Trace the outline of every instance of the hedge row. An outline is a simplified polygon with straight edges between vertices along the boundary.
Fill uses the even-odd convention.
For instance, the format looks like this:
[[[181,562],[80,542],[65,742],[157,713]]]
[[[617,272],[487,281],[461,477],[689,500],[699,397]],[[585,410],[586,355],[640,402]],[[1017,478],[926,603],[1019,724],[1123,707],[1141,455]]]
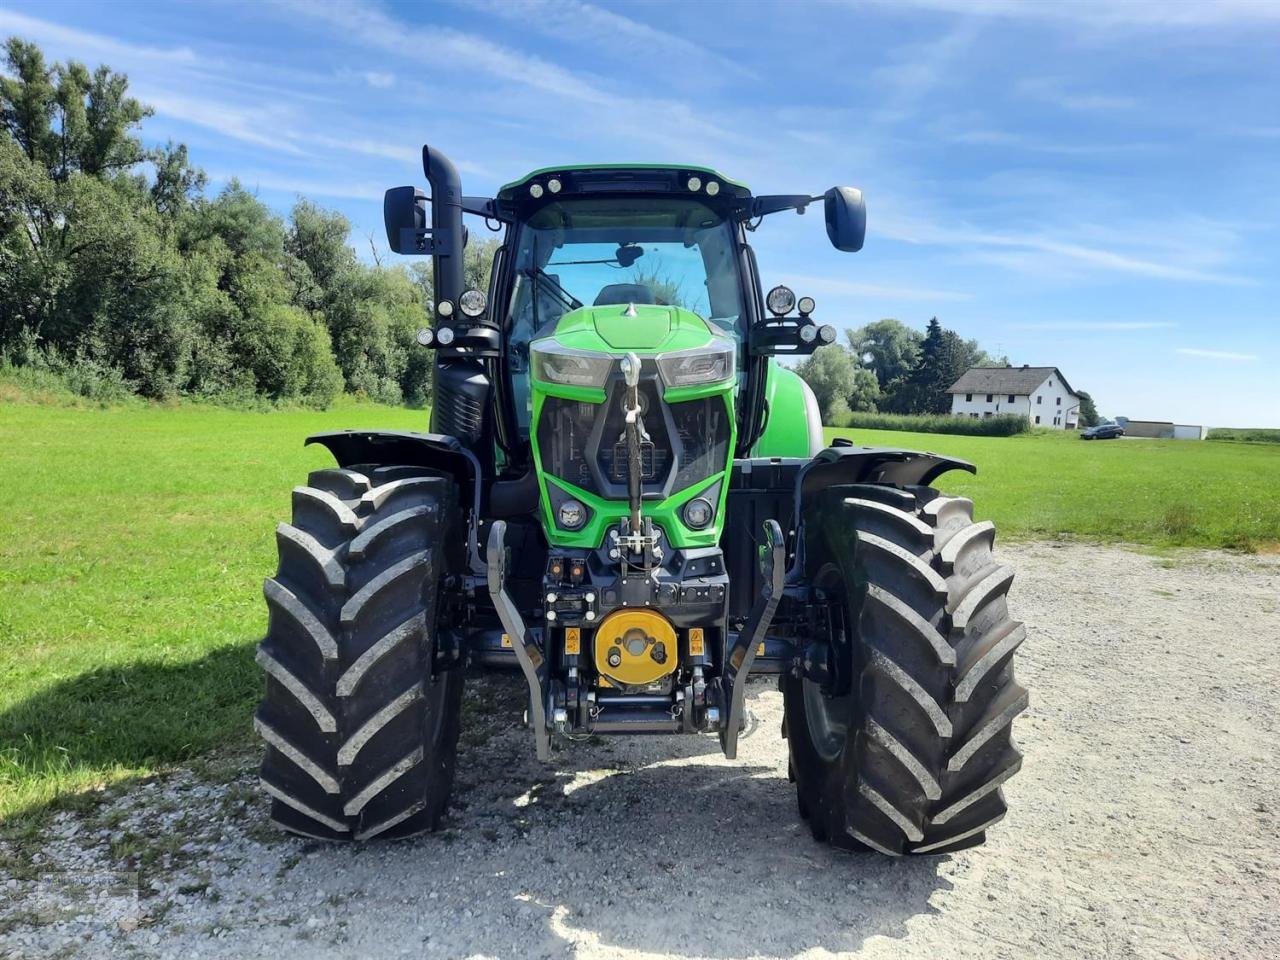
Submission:
[[[1210,428],[1206,437],[1211,440],[1224,440],[1261,443],[1280,443],[1280,429],[1266,428]]]
[[[1009,436],[1030,432],[1031,426],[1028,417],[1009,414],[1001,414],[985,418],[977,418],[931,414],[915,415],[863,412],[855,412],[848,415],[847,422],[832,426],[868,429],[980,436]]]

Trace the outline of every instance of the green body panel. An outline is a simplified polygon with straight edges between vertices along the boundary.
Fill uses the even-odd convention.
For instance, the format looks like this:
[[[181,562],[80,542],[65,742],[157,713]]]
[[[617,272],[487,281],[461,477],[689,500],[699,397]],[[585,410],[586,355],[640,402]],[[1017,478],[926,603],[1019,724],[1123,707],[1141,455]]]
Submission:
[[[581,307],[566,314],[558,321],[553,338],[566,347],[618,356],[633,351],[642,356],[707,346],[712,335],[705,321],[692,312],[676,307],[647,304],[613,305]],[[536,339],[530,346],[536,348]]]
[[[535,170],[520,179],[503,185],[498,192],[498,199],[509,199],[516,191],[523,192],[529,182],[555,174],[575,171],[634,170],[676,171],[713,177],[732,188],[735,195],[741,198],[749,197],[751,193],[749,187],[739,181],[725,176],[714,169],[698,165],[681,165],[649,163],[603,163],[599,164],[576,164],[554,167],[546,167]]]
[[[551,337],[562,346],[620,358],[632,351],[643,360],[664,353],[708,346],[715,334],[698,315],[680,308],[636,303],[630,316],[626,305],[583,307],[563,315]],[[549,543],[558,546],[594,549],[602,545],[608,529],[630,514],[627,499],[606,499],[544,472],[536,429],[545,399],[551,396],[602,404],[606,397],[605,389],[549,383],[535,378],[531,380],[533,406],[530,436],[541,497],[541,519]],[[642,513],[663,530],[670,545],[679,548],[715,546],[720,540],[728,491],[729,459],[724,471],[703,479],[659,501],[643,500]],[[716,396],[723,397],[730,425],[729,451],[736,444],[736,423],[733,407],[737,378],[717,383],[666,389],[662,397],[670,403]],[[592,509],[592,519],[579,531],[562,531],[555,523],[547,490],[550,483]],[[678,514],[681,506],[720,481],[715,520],[706,529],[694,530],[685,525]],[[529,345],[537,350],[537,339]]]
[[[766,387],[766,401],[767,417],[764,429],[751,452],[752,457],[808,457],[822,447],[820,418],[815,418],[816,405],[809,387],[794,371],[782,366],[770,357]],[[814,436],[815,425],[819,433]]]

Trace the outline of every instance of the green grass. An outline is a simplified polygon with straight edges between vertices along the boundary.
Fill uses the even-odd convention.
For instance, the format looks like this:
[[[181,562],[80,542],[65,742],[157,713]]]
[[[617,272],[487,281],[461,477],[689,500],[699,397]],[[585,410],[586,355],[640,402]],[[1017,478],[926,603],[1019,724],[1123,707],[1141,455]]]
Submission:
[[[260,685],[252,647],[266,625],[261,580],[274,569],[274,524],[288,515],[290,490],[312,469],[332,464],[324,448],[301,446],[307,433],[353,426],[423,429],[424,412],[353,404],[325,412],[246,413],[199,406],[86,409],[0,404],[0,469],[9,497],[0,518],[0,819],[47,805],[62,795],[248,740],[250,711]]]
[[[1214,440],[1235,441],[1259,443],[1280,443],[1280,429],[1270,428],[1211,428],[1208,432],[1208,438]]]
[[[1159,547],[1191,546],[1251,550],[1272,549],[1280,542],[1280,498],[1276,495],[1280,464],[1280,447],[1209,441],[1137,440],[1081,441],[1076,433],[1046,431],[1005,438],[930,435],[888,431],[827,428],[827,438],[844,436],[863,446],[895,446],[932,451],[968,460],[979,468],[977,476],[956,471],[946,474],[936,483],[948,491],[973,498],[978,518],[995,520],[1002,538],[1052,538],[1067,536],[1100,541],[1122,541]]]
[[[166,408],[141,403],[102,409],[6,402],[0,397],[0,468],[9,498],[0,516],[0,819],[19,830],[52,806],[90,806],[88,788],[149,773],[171,763],[251,744],[250,715],[261,685],[252,650],[266,623],[260,581],[275,568],[273,525],[288,514],[290,488],[330,460],[324,449],[300,445],[307,433],[352,426],[421,429],[427,416],[419,411],[349,404],[327,412],[287,411],[266,414],[190,405]],[[1280,542],[1280,499],[1273,496],[1280,471],[1280,447],[1216,442],[1112,441],[1085,443],[1068,434],[986,438],[839,429],[859,443],[929,449],[970,459],[982,468],[977,478],[956,472],[943,479],[945,488],[974,497],[979,515],[997,520],[1003,537],[1072,536],[1148,544],[1247,547]]]

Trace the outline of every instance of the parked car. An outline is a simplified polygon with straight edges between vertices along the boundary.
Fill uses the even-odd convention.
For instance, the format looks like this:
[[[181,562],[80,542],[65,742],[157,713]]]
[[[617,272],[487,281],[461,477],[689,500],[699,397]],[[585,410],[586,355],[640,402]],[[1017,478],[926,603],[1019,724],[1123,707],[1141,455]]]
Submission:
[[[1082,440],[1103,439],[1112,439],[1124,436],[1124,429],[1116,422],[1098,424],[1082,431],[1080,435]]]

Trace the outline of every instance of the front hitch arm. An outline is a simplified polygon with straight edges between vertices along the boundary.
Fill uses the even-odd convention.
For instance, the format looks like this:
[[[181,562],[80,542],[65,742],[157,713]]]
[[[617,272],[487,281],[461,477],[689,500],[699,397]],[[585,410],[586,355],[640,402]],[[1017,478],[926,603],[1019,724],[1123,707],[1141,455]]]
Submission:
[[[737,741],[744,719],[746,683],[760,644],[767,632],[784,592],[786,547],[781,528],[776,520],[770,519],[764,523],[765,544],[761,549],[765,580],[761,594],[754,603],[747,620],[727,658],[721,681],[721,701],[729,706],[719,732],[722,749],[727,759],[736,759]]]
[[[542,761],[550,760],[551,742],[551,728],[547,725],[548,673],[547,659],[525,624],[521,615],[505,586],[506,572],[505,521],[497,520],[492,523],[487,552],[487,577],[490,596],[504,629],[511,638],[513,648],[529,688],[529,722],[534,732],[537,758]]]

